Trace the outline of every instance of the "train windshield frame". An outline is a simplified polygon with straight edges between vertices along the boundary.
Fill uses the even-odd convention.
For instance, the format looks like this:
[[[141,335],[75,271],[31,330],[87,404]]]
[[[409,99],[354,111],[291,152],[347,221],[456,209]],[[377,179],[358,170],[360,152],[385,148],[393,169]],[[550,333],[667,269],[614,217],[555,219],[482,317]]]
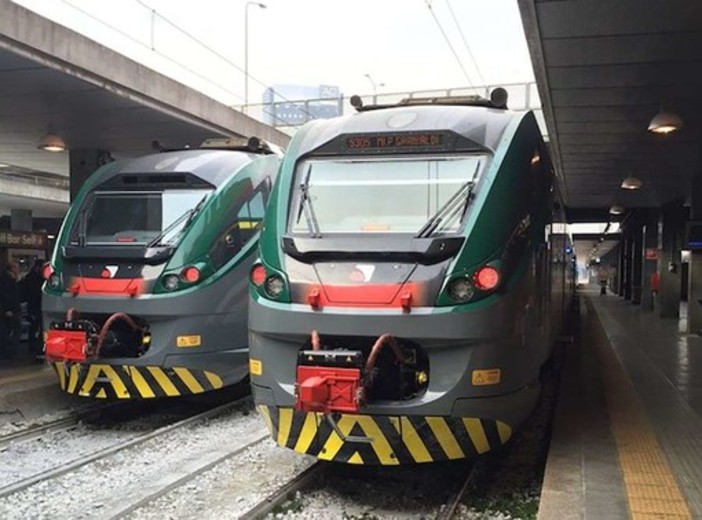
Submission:
[[[298,164],[293,185],[297,187],[293,192],[288,219],[288,231],[291,235],[319,237],[330,235],[362,235],[387,234],[427,238],[433,235],[455,235],[461,230],[472,193],[490,158],[484,153],[467,154],[407,156],[392,156],[311,158]]]
[[[214,189],[161,189],[138,191],[105,190],[93,192],[81,212],[72,235],[72,242],[86,246],[136,246],[141,247],[176,246],[190,222]]]

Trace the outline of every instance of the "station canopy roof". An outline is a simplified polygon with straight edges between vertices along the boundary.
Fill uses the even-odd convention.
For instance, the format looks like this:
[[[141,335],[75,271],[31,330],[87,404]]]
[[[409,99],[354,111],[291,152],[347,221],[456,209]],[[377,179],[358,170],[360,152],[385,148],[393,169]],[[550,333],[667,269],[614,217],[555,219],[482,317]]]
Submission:
[[[615,203],[628,208],[658,206],[678,197],[689,197],[691,177],[702,167],[702,3],[682,0],[518,0],[544,110],[557,173],[565,183],[567,207],[575,211],[605,210]],[[650,121],[662,108],[681,117],[685,126],[670,135],[656,135],[647,131]],[[643,181],[643,189],[634,191],[620,189],[623,179],[632,175]],[[595,212],[587,216],[591,222]]]

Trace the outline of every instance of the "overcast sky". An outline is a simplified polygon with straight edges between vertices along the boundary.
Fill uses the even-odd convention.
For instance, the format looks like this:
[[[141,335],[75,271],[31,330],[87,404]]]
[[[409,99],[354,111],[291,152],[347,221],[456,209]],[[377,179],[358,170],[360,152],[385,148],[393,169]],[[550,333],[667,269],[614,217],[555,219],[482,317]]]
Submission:
[[[271,84],[315,84],[338,85],[345,94],[370,94],[374,90],[365,74],[370,74],[376,84],[385,83],[377,92],[394,92],[461,87],[486,83],[491,84],[534,81],[516,0],[432,0],[433,10],[459,56],[468,76],[461,70],[424,0],[264,0],[266,10],[254,5],[248,6],[249,46],[249,99],[251,103],[261,102],[262,89]],[[244,36],[246,0],[13,0],[18,3],[228,104],[244,104]],[[180,32],[158,15],[167,18],[225,58],[220,58]],[[473,63],[448,7],[453,10],[474,58]]]

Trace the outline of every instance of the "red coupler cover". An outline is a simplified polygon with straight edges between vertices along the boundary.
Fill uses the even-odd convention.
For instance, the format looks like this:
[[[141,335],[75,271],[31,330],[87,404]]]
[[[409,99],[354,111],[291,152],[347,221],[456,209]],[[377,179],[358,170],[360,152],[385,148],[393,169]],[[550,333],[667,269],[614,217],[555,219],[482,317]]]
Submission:
[[[360,410],[357,397],[361,382],[361,370],[356,368],[343,368],[312,366],[297,366],[297,395],[295,409],[308,412],[345,412],[356,413]]]
[[[87,335],[85,331],[48,330],[45,348],[45,354],[47,358],[56,361],[72,361],[83,362],[87,359],[85,353],[87,341]]]

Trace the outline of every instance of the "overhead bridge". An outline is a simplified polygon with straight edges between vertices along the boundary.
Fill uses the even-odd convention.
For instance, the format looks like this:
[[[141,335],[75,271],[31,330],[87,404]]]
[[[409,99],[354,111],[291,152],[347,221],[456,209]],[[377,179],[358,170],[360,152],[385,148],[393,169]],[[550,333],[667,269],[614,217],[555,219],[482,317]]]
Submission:
[[[283,147],[289,142],[288,135],[215,100],[8,0],[0,0],[0,144],[1,214],[17,208],[33,211],[35,216],[63,216],[68,206],[68,180],[71,192],[75,193],[87,176],[102,163],[112,159],[138,156],[153,152],[152,143],[157,141],[166,147],[196,146],[205,139],[218,136],[256,136]],[[65,141],[66,151],[52,154],[36,147],[49,130]],[[50,179],[65,180],[64,184],[50,185]]]

